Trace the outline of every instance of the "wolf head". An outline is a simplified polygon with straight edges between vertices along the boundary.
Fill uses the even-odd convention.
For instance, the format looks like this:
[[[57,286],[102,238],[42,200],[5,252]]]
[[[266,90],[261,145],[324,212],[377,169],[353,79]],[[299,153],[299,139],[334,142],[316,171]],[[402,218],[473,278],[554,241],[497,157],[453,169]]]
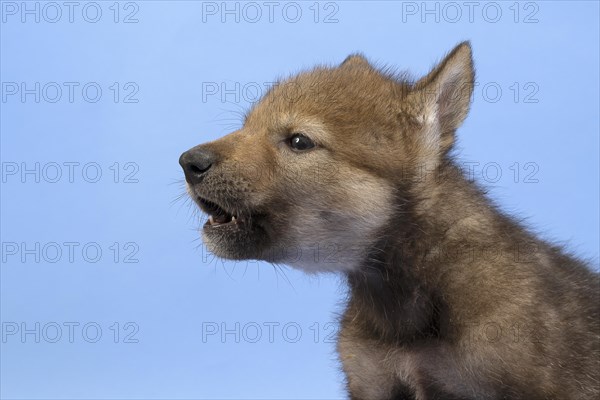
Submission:
[[[334,67],[318,67],[281,82],[270,89],[248,113],[242,128],[218,140],[197,146],[182,154],[180,163],[184,170],[189,194],[209,217],[203,228],[203,238],[209,250],[221,257],[231,259],[259,259],[300,268],[308,272],[327,271],[348,271],[357,268],[393,216],[401,215],[406,204],[406,195],[426,180],[421,171],[431,171],[442,162],[453,145],[455,131],[467,115],[474,83],[474,75],[470,44],[462,43],[453,50],[428,74],[416,82],[411,82],[375,68],[362,55],[351,55],[341,65]]]

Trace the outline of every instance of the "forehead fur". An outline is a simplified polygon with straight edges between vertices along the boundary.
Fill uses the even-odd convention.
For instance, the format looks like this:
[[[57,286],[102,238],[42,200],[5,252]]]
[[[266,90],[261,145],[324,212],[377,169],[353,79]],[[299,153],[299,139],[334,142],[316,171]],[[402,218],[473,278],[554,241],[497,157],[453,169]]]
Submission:
[[[380,71],[365,63],[345,63],[339,67],[318,67],[280,82],[268,91],[260,102],[251,109],[245,122],[249,126],[279,125],[282,116],[297,116],[301,118],[317,118],[328,127],[335,127],[336,131],[343,130],[350,133],[360,126],[361,130],[385,131],[396,126],[401,103],[410,89],[410,84],[392,74]],[[364,124],[377,125],[369,127]]]

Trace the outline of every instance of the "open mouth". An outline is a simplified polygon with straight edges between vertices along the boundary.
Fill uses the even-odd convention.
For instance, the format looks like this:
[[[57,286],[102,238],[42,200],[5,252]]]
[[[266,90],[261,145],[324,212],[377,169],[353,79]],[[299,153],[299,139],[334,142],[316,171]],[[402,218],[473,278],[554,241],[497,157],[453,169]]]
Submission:
[[[228,225],[235,225],[241,222],[241,220],[238,216],[231,213],[227,211],[223,208],[217,204],[211,201],[198,197],[197,200],[202,210],[209,215],[208,222],[204,225],[211,227],[216,227]]]
[[[194,201],[204,213],[208,215],[208,219],[201,229],[202,238],[208,251],[217,256],[226,259],[238,260],[249,259],[264,259],[264,254],[271,241],[264,225],[265,214],[255,210],[251,210],[243,206],[243,202],[232,198],[228,202],[216,200],[220,203],[199,196],[192,191]],[[240,217],[239,208],[244,209]]]

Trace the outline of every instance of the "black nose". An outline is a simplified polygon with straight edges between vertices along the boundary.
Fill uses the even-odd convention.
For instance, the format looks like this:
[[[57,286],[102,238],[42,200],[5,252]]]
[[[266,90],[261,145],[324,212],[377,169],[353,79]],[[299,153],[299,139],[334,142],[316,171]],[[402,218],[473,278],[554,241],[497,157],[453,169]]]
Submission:
[[[214,153],[201,147],[195,147],[181,154],[179,162],[184,171],[185,176],[187,181],[191,184],[199,183],[207,171],[209,170],[216,160],[216,157]]]

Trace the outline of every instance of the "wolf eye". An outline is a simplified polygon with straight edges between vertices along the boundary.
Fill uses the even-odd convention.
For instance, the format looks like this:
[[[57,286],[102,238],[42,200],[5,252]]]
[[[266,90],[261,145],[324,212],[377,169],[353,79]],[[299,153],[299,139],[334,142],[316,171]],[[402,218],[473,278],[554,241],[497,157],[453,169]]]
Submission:
[[[293,134],[289,140],[289,146],[294,150],[298,151],[302,151],[310,149],[314,147],[315,145],[313,141],[307,137],[301,134]]]

